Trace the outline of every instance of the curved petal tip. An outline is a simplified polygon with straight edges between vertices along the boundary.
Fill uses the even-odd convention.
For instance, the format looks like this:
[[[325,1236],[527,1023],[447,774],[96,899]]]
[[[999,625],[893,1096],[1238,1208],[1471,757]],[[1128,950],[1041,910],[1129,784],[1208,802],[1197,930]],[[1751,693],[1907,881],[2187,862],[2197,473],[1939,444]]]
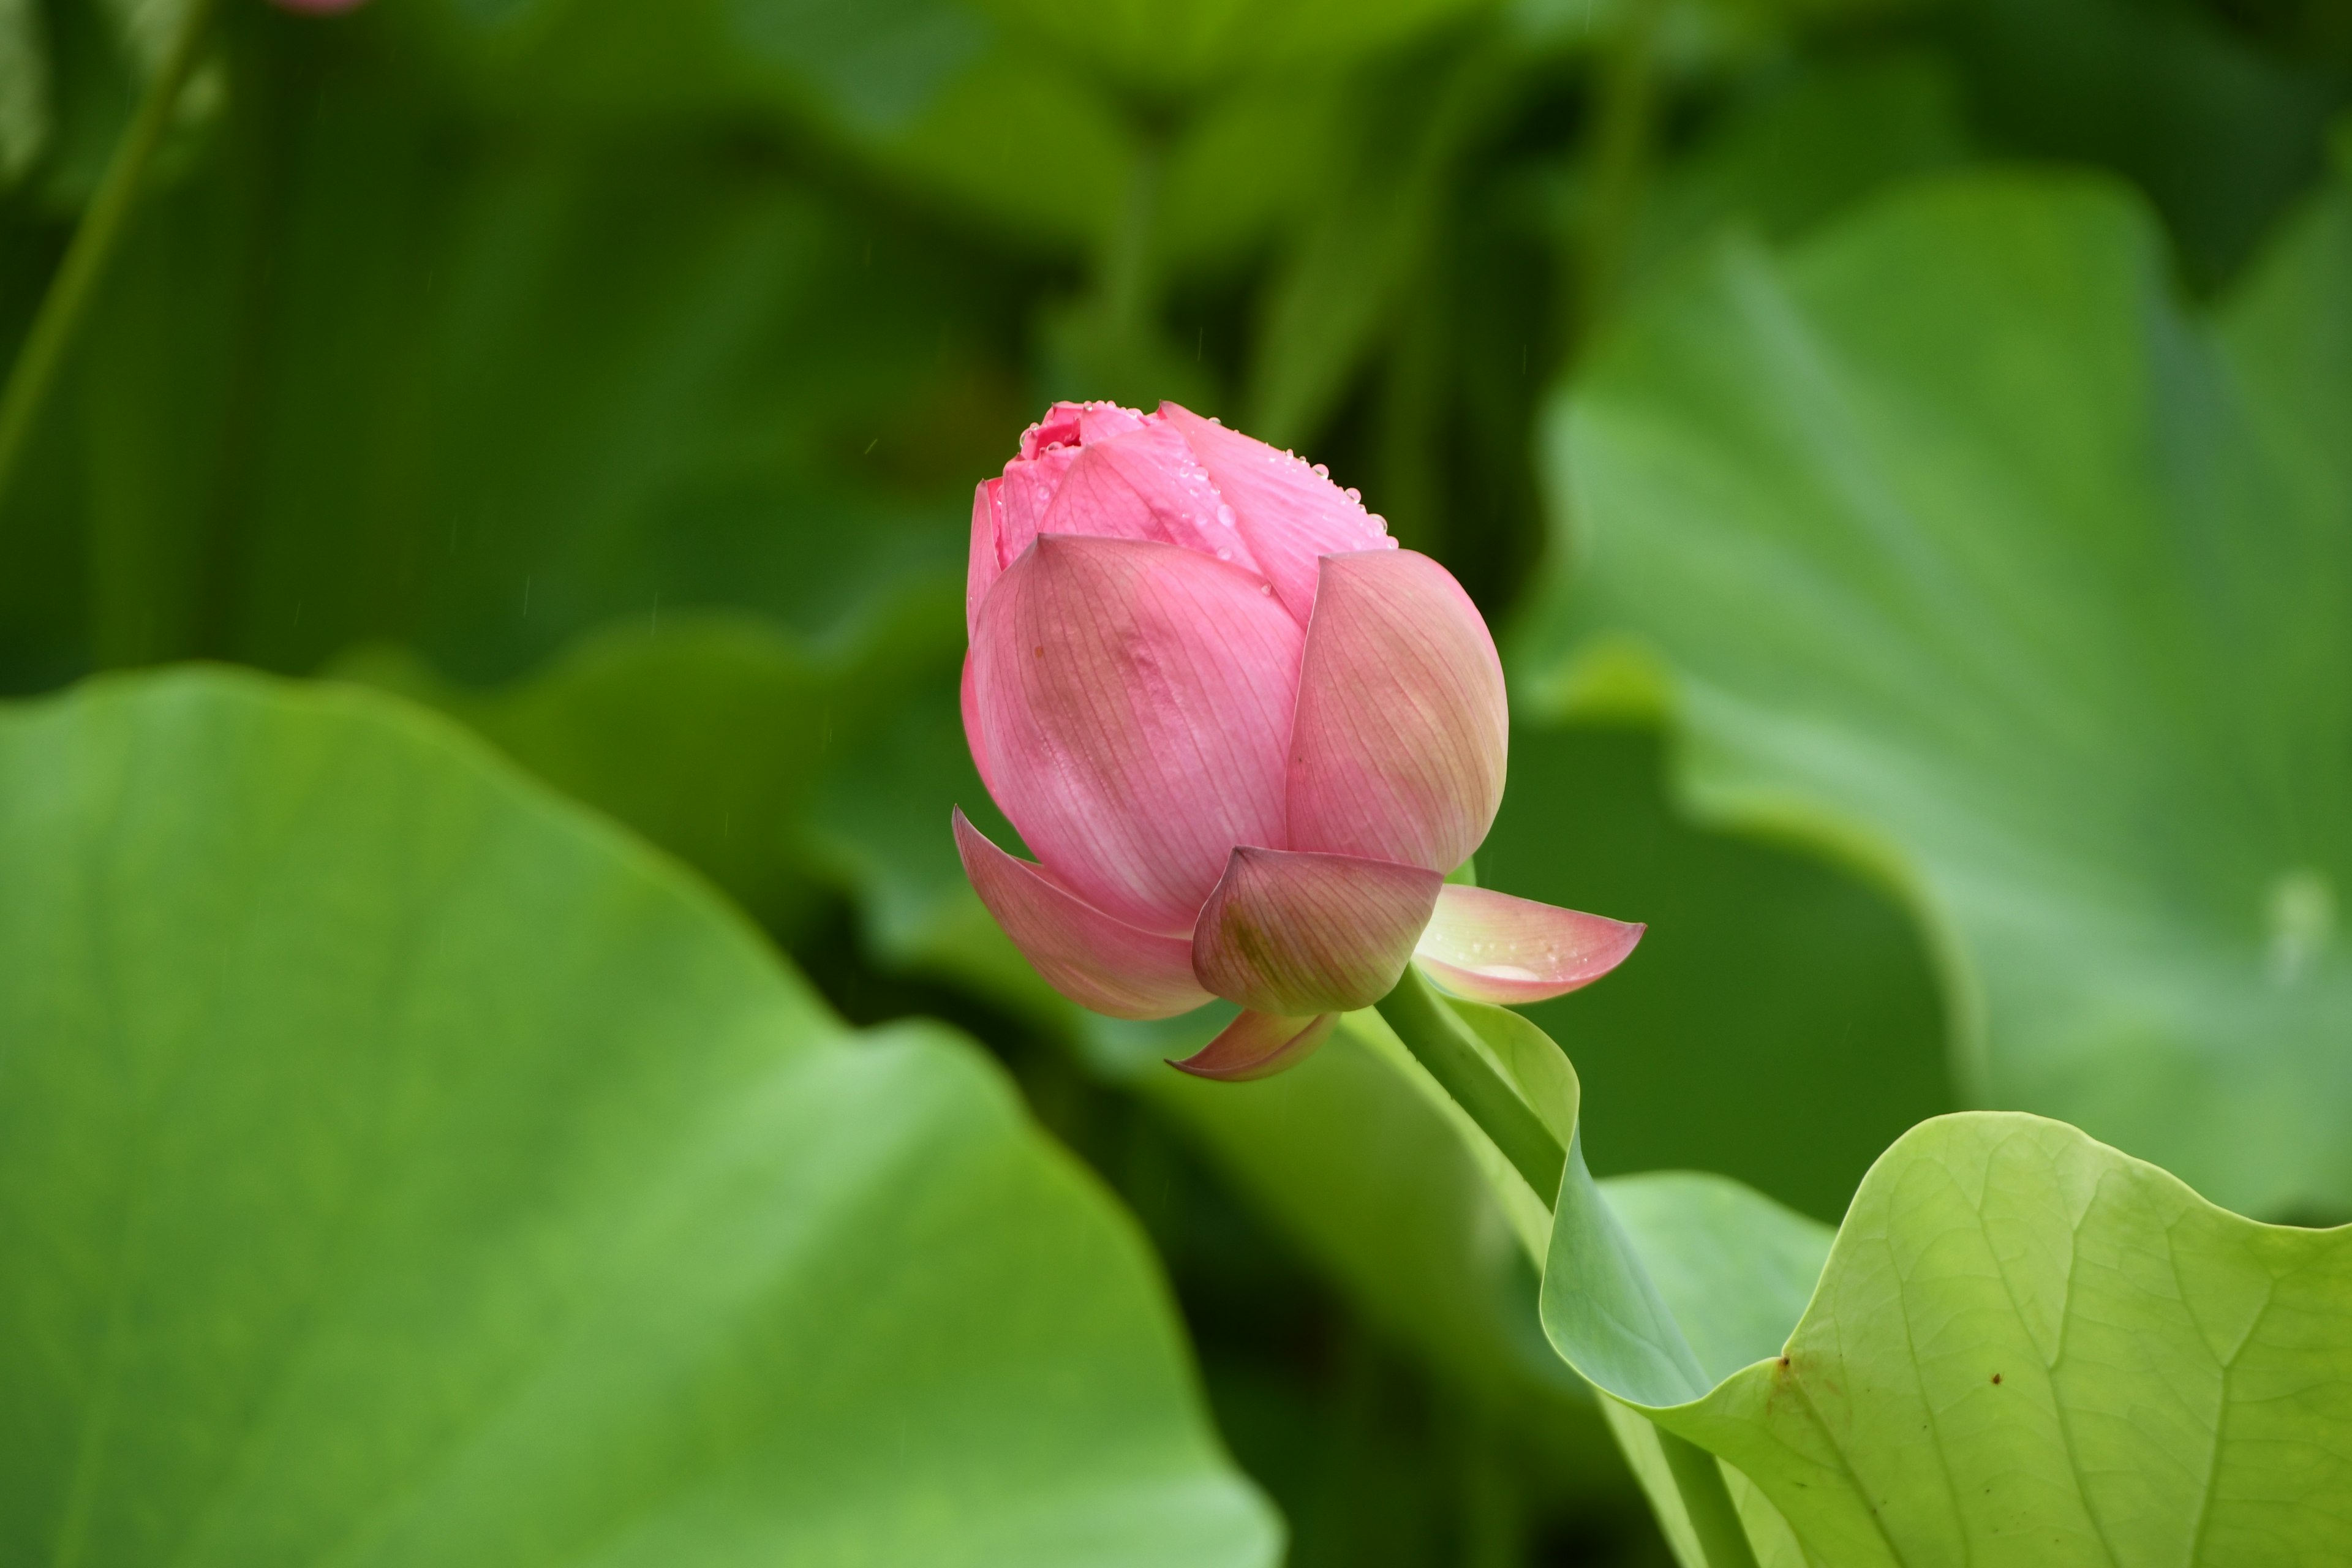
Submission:
[[[1186,1058],[1168,1064],[1194,1076],[1223,1081],[1244,1081],[1267,1077],[1297,1064],[1321,1045],[1336,1026],[1339,1015],[1332,1012],[1307,1017],[1245,1011],[1199,1052]]]
[[[1008,854],[978,831],[958,808],[951,816],[955,839],[970,881],[992,916],[1040,975],[1066,997],[1098,1013],[1119,1018],[1150,1019],[1176,1016],[1209,1000],[1192,975],[1190,941],[1136,928],[1097,909],[1049,879],[1039,868]]]
[[[1435,910],[1415,949],[1415,963],[1447,990],[1466,999],[1500,1005],[1518,1005],[1544,1000],[1581,987],[1605,975],[1629,956],[1647,928],[1468,886],[1446,885],[1440,892]]]

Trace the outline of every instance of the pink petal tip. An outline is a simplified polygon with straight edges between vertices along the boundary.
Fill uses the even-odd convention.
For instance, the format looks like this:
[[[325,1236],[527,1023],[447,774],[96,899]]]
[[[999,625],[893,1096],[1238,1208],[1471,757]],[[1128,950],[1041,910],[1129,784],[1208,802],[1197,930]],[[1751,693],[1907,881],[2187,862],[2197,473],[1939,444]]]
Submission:
[[[1101,911],[1049,879],[1041,869],[1009,854],[978,832],[958,808],[951,822],[968,879],[995,921],[1040,975],[1069,1000],[1109,1016],[1141,1020],[1174,1016],[1210,999],[1193,979],[1188,940],[1139,929]]]
[[[1245,1011],[1197,1054],[1169,1064],[1193,1076],[1222,1081],[1244,1081],[1267,1077],[1297,1064],[1325,1042],[1339,1020],[1337,1013],[1304,1017]]]
[[[1470,1000],[1507,1005],[1537,1002],[1573,991],[1607,974],[1631,954],[1646,929],[1643,924],[1623,922],[1469,886],[1449,885],[1442,889],[1434,911],[1415,949],[1415,963],[1448,991]]]

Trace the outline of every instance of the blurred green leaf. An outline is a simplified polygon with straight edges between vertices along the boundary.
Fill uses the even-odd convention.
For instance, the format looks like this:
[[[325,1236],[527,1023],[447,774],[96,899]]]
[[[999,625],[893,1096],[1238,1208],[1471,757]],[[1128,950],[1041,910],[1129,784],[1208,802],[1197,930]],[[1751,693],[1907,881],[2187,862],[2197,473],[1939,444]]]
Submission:
[[[2336,890],[2352,885],[2352,471],[2341,435],[2352,423],[2352,202],[2329,195],[2214,320],[2184,316],[2167,286],[2162,248],[2144,214],[2102,184],[2012,176],[1946,183],[1888,203],[1780,258],[1735,243],[1637,312],[1557,417],[1549,440],[1578,564],[1569,598],[1534,626],[1519,690],[1543,706],[1663,701],[1688,736],[1684,782],[1710,816],[1793,833],[1877,868],[1914,900],[1942,960],[1967,1096],[2062,1114],[2241,1207],[2271,1213],[2352,1203],[2352,1148],[2340,1134],[2352,1098],[2352,962],[2337,930]],[[1774,1085],[1801,1119],[1811,1086]]]
[[[791,931],[804,915],[812,892],[797,829],[814,778],[835,740],[835,708],[846,728],[864,711],[835,670],[759,621],[691,616],[664,630],[629,623],[587,638],[529,681],[491,691],[449,684],[405,649],[367,649],[331,667],[333,676],[392,690],[459,719],[551,784],[608,813],[709,875],[772,930]]]
[[[1159,93],[1193,90],[1245,72],[1309,63],[1333,63],[1392,47],[1448,20],[1484,9],[1487,0],[1125,0],[1078,7],[1042,0],[975,0],[995,15],[1139,90]]]
[[[1966,73],[1970,119],[1989,144],[2012,155],[2098,164],[2132,178],[2164,214],[2189,277],[2207,287],[2226,279],[2256,250],[2266,232],[2322,173],[2321,136],[2329,118],[2352,101],[2352,53],[2264,49],[2246,31],[2263,7],[2202,4],[2196,0],[1970,0],[1946,7],[1939,30]]]
[[[1268,237],[1283,234],[1322,198],[1346,159],[1350,127],[1349,90],[1354,79],[1349,73],[1326,68],[1251,76],[1188,117],[1167,148],[1158,220],[1160,263],[1173,270],[1219,268],[1244,258]]]
[[[958,581],[969,472],[1022,406],[992,342],[1007,316],[983,272],[943,266],[901,222],[852,207],[773,166],[695,141],[538,137],[419,107],[388,68],[334,54],[314,60],[322,85],[295,97],[268,71],[226,134],[236,154],[149,207],[79,353],[73,405],[98,658],[121,662],[199,648],[275,668],[307,670],[355,641],[395,637],[470,680],[512,676],[606,617],[702,602],[772,612],[819,637],[870,604],[864,579],[898,575],[908,556]],[[71,525],[16,512],[20,533]]]
[[[1391,326],[1400,300],[1444,237],[1450,190],[1466,145],[1510,107],[1513,96],[1508,52],[1489,45],[1471,45],[1435,64],[1419,60],[1360,77],[1340,100],[1349,130],[1335,166],[1308,207],[1266,288],[1252,352],[1246,427],[1276,446],[1297,446],[1321,428],[1363,363]]]
[[[1852,59],[1804,62],[1770,73],[1724,108],[1694,145],[1663,169],[1642,205],[1625,263],[1629,280],[1637,284],[1692,244],[1729,224],[1745,223],[1774,240],[1790,237],[1894,180],[1958,163],[1969,150],[1956,83],[1949,68],[1930,54],[1904,51]]]
[[[877,961],[895,970],[951,980],[1064,1036],[1076,1026],[1078,1011],[1051,990],[1007,940],[971,891],[947,825],[958,807],[994,842],[1018,851],[1021,841],[982,784],[966,746],[956,688],[960,660],[937,663],[894,710],[876,714],[856,742],[845,747],[814,791],[805,834],[810,856],[854,899],[866,942]]]
[[[1135,1236],[966,1046],[929,1026],[853,1038],[741,924],[631,841],[528,788],[441,726],[379,699],[206,673],[114,683],[0,716],[0,1037],[10,1041],[0,1131],[0,1556],[79,1563],[1271,1563],[1277,1529],[1205,1433],[1169,1308]]]
[[[611,128],[739,125],[787,132],[812,129],[888,182],[928,200],[942,200],[1029,242],[1063,249],[1097,241],[1115,220],[1137,149],[1135,132],[1117,100],[1083,71],[960,0],[679,0],[652,7],[629,0],[522,0],[515,5],[439,0],[386,24],[488,110],[525,104],[544,117]]]
[[[2341,1395],[2352,1370],[2352,1229],[2316,1233],[2261,1226],[2210,1205],[2168,1174],[2095,1142],[2073,1128],[2020,1113],[1943,1117],[1909,1132],[1873,1169],[1812,1285],[1824,1241],[1817,1228],[1707,1183],[1600,1190],[1573,1161],[1561,1194],[1543,1306],[1553,1343],[1601,1388],[1734,1466],[1740,1510],[1771,1561],[1866,1564],[1979,1560],[2021,1565],[2163,1560],[2217,1565],[2332,1561],[2352,1549],[2340,1501],[2352,1479],[2352,1416]]]
[[[29,172],[47,143],[52,130],[51,74],[46,26],[38,0],[0,0],[0,190],[12,185]]]

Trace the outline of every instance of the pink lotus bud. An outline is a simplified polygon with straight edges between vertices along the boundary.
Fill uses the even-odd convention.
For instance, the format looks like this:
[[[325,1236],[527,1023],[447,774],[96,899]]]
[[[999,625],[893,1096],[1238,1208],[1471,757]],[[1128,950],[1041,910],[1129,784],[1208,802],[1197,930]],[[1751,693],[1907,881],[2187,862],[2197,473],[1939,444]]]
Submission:
[[[1629,953],[1642,928],[1443,881],[1485,838],[1504,789],[1508,721],[1502,669],[1484,619],[1444,568],[1386,538],[1382,523],[1316,467],[1171,404],[1148,416],[1108,404],[1058,405],[1027,432],[1003,475],[977,487],[968,579],[963,718],[973,757],[992,795],[1039,859],[1031,865],[997,848],[957,813],[953,827],[969,877],[993,916],[1049,984],[1079,1004],[1116,1017],[1169,1017],[1220,995],[1243,1005],[1244,1016],[1183,1068],[1216,1078],[1258,1077],[1299,1059],[1327,1035],[1334,1016],[1384,996],[1418,952],[1431,975],[1459,994],[1506,1003],[1538,1000],[1593,981]]]

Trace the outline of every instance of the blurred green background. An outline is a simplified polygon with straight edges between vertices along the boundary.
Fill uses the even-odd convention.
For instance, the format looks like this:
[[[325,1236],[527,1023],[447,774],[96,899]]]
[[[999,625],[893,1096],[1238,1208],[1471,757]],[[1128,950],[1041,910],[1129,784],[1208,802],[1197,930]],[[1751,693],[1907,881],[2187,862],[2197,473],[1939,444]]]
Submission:
[[[1601,987],[1534,1010],[1579,1065],[1594,1171],[1713,1169],[1832,1223],[1872,1158],[1914,1121],[1969,1102],[2069,1114],[2252,1213],[2308,1219],[2352,1212],[2338,1157],[2240,1170],[2229,1151],[2263,1135],[2259,1104],[2218,1149],[2173,1145],[2137,1037],[2101,1058],[2114,1127],[2064,1082],[2011,1070],[2008,999],[2033,986],[1939,868],[2000,861],[1931,811],[1844,802],[1834,759],[1789,785],[1768,725],[1872,728],[1823,683],[1772,682],[1806,601],[1759,556],[1706,597],[1706,563],[1749,559],[1674,523],[1771,490],[1772,436],[1688,493],[1737,420],[1675,376],[1738,334],[1702,310],[1700,273],[1742,246],[1826,279],[1801,305],[1942,321],[1957,343],[1996,340],[1957,283],[2026,251],[2082,296],[2034,297],[2062,332],[2126,293],[2164,357],[2210,314],[2252,320],[2273,236],[2334,221],[2329,130],[2352,93],[2352,8],[2336,0],[385,0],[327,18],[226,0],[0,498],[0,693],[51,693],[93,673],[200,658],[365,684],[435,708],[693,868],[743,910],[850,1023],[944,1018],[1003,1058],[1038,1121],[1097,1172],[1141,1223],[1172,1286],[1223,1442],[1287,1519],[1294,1565],[1640,1563],[1666,1558],[1596,1414],[1536,1330],[1533,1276],[1450,1128],[1360,1038],[1344,1037],[1297,1074],[1237,1090],[1160,1068],[1192,1025],[1111,1027],[1058,1003],[999,939],[963,885],[946,826],[953,804],[1003,835],[963,752],[955,701],[969,494],[1052,398],[1171,399],[1310,455],[1464,582],[1506,644],[1519,704],[1507,800],[1478,868],[1486,885],[1651,924],[1638,956]],[[186,0],[0,0],[0,352],[14,357]],[[2334,954],[2335,896],[2352,848],[2339,793],[2248,876],[2248,942]],[[2347,782],[2343,497],[2311,479],[2315,602],[2255,599],[2310,632],[2312,791]],[[1938,595],[1954,647],[2062,622],[2107,649],[2084,605],[2126,579],[2155,526],[2069,579],[2044,561],[2047,604]],[[2319,1104],[2317,1142],[2339,1136],[2351,1047],[2340,984],[2308,1005],[2309,1058],[2267,1092]],[[1957,396],[1949,447],[2074,516],[2098,486],[2004,448],[1993,413]],[[1943,211],[1938,230],[1830,273],[1919,203],[1981,179],[2028,193]],[[1858,389],[1866,410],[1941,407],[1943,359]],[[2320,280],[2279,337],[2343,332],[2345,287]],[[2105,393],[2025,378],[2027,415],[2062,420]],[[2111,262],[2054,217],[2099,205],[2133,259]],[[1969,770],[1998,749],[1956,745],[1944,797],[1997,816]],[[2343,409],[2348,363],[2330,359],[2288,403]],[[2017,497],[1992,485],[1954,537],[1994,540]],[[2152,517],[2196,487],[2145,443]],[[1865,529],[1813,543],[1833,569],[1894,545]],[[1586,528],[1641,528],[1658,561],[1588,549]],[[1774,361],[1736,385],[1793,398],[1814,384]],[[1908,645],[1861,636],[1822,658],[1863,668]],[[2132,717],[2094,689],[2065,735]],[[1891,710],[1942,710],[1934,673]]]

